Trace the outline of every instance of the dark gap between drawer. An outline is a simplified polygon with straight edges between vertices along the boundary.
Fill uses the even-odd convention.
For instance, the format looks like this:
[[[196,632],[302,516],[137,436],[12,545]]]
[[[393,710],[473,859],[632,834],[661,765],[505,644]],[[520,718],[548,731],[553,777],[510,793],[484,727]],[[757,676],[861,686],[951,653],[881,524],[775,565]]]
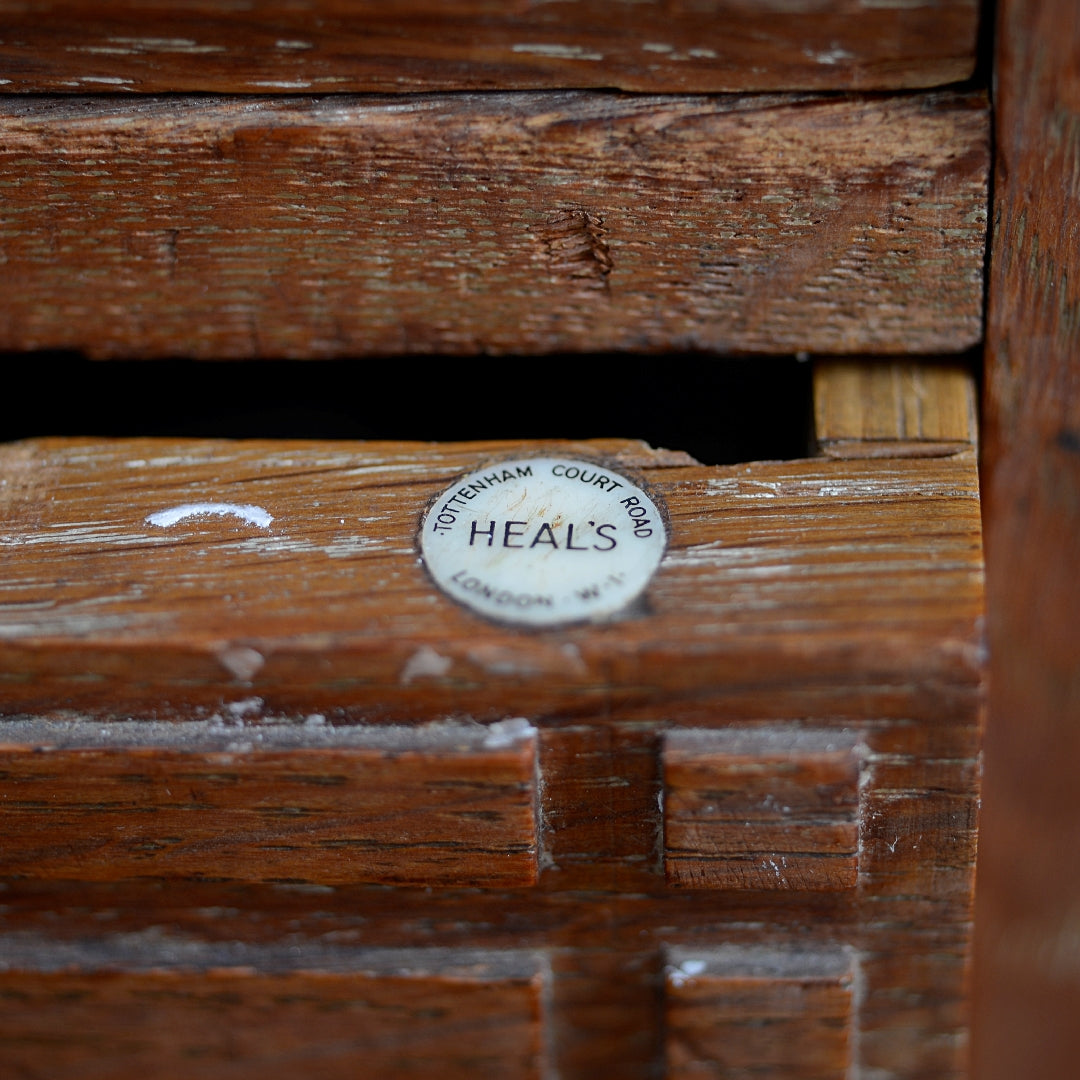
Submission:
[[[637,356],[618,354],[329,361],[89,361],[71,354],[35,354],[3,357],[9,365],[18,364],[26,381],[17,403],[3,417],[0,440],[55,435],[110,437],[152,436],[281,439],[373,439],[443,441],[613,437],[640,438],[653,446],[685,451],[706,465],[801,458],[809,454],[812,438],[810,365],[793,357],[729,358],[696,353]]]

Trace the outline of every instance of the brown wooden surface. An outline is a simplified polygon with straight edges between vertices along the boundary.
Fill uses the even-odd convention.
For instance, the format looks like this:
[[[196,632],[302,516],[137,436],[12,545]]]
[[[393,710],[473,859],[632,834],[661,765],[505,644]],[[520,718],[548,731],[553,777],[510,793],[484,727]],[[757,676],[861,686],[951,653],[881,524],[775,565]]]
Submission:
[[[509,887],[533,885],[537,871],[534,737],[527,725],[501,725],[485,730],[452,725],[371,733],[288,728],[239,731],[234,723],[129,724],[102,732],[98,724],[0,721],[0,875],[107,880],[128,877],[206,877],[220,879]]]
[[[1075,1076],[1080,1053],[1080,859],[1080,789],[1075,776],[1080,753],[1080,373],[1080,179],[1076,164],[1080,153],[1080,9],[1069,0],[1004,0],[998,5],[997,64],[998,134],[985,400],[990,707],[980,875],[977,1073],[981,1080],[1007,1080],[1020,1075],[1062,1080]]]
[[[844,889],[856,886],[858,869],[859,754],[836,733],[804,732],[794,741],[789,731],[733,739],[730,732],[684,731],[668,732],[663,748],[665,873],[669,882],[680,887],[724,889]]]
[[[815,431],[820,451],[835,457],[881,455],[886,456],[949,454],[977,443],[977,390],[969,365],[952,360],[934,362],[899,360],[872,362],[854,359],[822,359],[813,364]]]
[[[798,950],[730,949],[712,955],[682,948],[669,954],[666,971],[667,1077],[671,1080],[714,1078],[718,1080],[745,1080],[766,1075],[777,1080],[819,1080],[851,1076],[852,978],[850,959],[840,950]]]
[[[6,196],[0,239],[0,349],[79,349],[95,356],[320,357],[377,354],[703,349],[740,352],[954,352],[980,340],[989,117],[983,94],[944,92],[919,96],[694,98],[542,93],[359,98],[3,98],[0,102],[0,181]],[[558,379],[570,375],[543,365],[528,370]]]
[[[58,0],[45,4],[0,1],[2,90],[11,91],[201,91],[254,93],[592,87],[664,92],[811,89],[877,89],[927,87],[966,79],[974,68],[978,7],[976,0],[931,0],[869,3],[862,0],[702,0],[690,4],[645,0],[623,3],[583,0],[553,4],[518,0],[300,0],[231,6],[206,0],[157,3],[146,0]]]
[[[10,942],[0,978],[0,1052],[8,1076],[48,1076],[57,1080],[118,1080],[149,1075],[176,1080],[189,1080],[193,1073],[216,1080],[292,1075],[335,1080],[363,1075],[402,1078],[439,1077],[538,1080],[545,1074],[541,1041],[544,975],[534,958],[511,953],[500,956],[420,950],[338,950],[314,970],[298,970],[287,949],[277,957],[279,971],[253,971],[251,950],[231,965],[224,949],[198,949],[151,933],[113,943],[107,937],[94,948],[57,948],[56,943],[23,939]],[[35,958],[34,945],[49,959],[44,970]],[[275,959],[270,951],[254,954],[264,963]]]
[[[305,881],[211,881],[177,862],[156,879],[132,880],[120,863],[109,880],[41,879],[30,866],[2,881],[0,1016],[27,1065],[63,1076],[88,1031],[122,1032],[113,1007],[139,995],[141,1031],[178,1028],[168,1046],[203,1047],[206,1075],[265,1076],[270,1053],[317,1052],[323,1032],[353,1075],[351,1053],[400,1051],[397,1023],[420,1025],[432,1041],[404,1049],[436,1056],[515,1047],[491,1074],[646,1080],[702,1062],[768,1065],[770,1080],[854,1068],[907,1080],[960,1080],[963,1074],[981,691],[979,506],[972,449],[926,458],[848,458],[707,467],[621,439],[573,444],[309,444],[77,439],[19,443],[0,450],[0,541],[5,549],[0,702],[13,732],[23,711],[57,742],[73,727],[122,744],[129,765],[186,752],[185,731],[226,727],[241,769],[257,770],[268,741],[332,742],[339,772],[349,744],[451,716],[482,720],[468,754],[509,730],[489,722],[524,715],[535,730],[538,878],[533,888],[460,888],[453,882],[386,888],[311,876]],[[506,629],[479,619],[437,593],[419,565],[415,538],[425,506],[456,477],[486,461],[555,448],[631,473],[668,508],[670,548],[641,605],[608,624],[537,632]],[[665,880],[665,749],[716,736],[736,747],[772,745],[771,768],[796,775],[822,738],[858,748],[858,880],[829,889],[680,889]],[[263,527],[234,517],[188,518],[164,528],[145,519],[169,507],[208,500],[260,507],[275,519]],[[395,1006],[387,1043],[363,1024],[332,1038],[357,1001]],[[100,759],[52,754],[36,766],[63,765],[54,783],[100,783]],[[496,954],[513,962],[457,1006],[442,993],[453,968],[482,980]],[[810,953],[836,963],[762,981],[761,957],[787,961]],[[44,1006],[70,1016],[71,1045],[39,1039]],[[489,1010],[507,1029],[500,1043],[478,1034],[485,993],[510,988]],[[399,993],[403,965],[437,1014],[430,1024]],[[221,1013],[195,1044],[183,1036],[216,988]],[[351,950],[412,952],[404,961],[368,971]],[[705,961],[699,988],[672,978],[679,958]],[[90,941],[112,962],[70,961]],[[520,745],[509,754],[517,778],[533,755]],[[119,1039],[142,1073],[140,1037]],[[389,791],[393,769],[410,759],[385,755]],[[762,1039],[762,1020],[786,1037]],[[847,750],[840,788],[851,789]],[[218,1034],[235,1019],[233,1043]]]
[[[0,515],[6,567],[0,611],[0,702],[6,712],[76,709],[101,716],[177,717],[247,707],[251,718],[324,712],[330,719],[417,720],[464,714],[491,720],[509,715],[624,719],[665,717],[688,726],[715,726],[733,718],[817,717],[832,725],[851,717],[967,717],[980,687],[981,556],[978,493],[972,452],[931,459],[809,460],[709,468],[633,443],[336,444],[74,439],[12,444],[0,450]],[[509,630],[475,616],[435,590],[417,556],[416,535],[425,506],[456,477],[498,458],[555,449],[639,471],[670,513],[669,550],[639,609],[602,626],[539,632]],[[165,529],[146,517],[178,505],[208,501],[257,505],[274,517],[266,528],[231,517],[188,518]]]

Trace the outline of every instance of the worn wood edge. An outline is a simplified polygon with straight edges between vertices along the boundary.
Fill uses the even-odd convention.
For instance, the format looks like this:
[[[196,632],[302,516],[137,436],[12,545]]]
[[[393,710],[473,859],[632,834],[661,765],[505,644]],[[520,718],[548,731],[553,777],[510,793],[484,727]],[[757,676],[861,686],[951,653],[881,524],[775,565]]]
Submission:
[[[523,662],[528,661],[527,667],[534,675],[545,673],[549,676],[559,674],[560,680],[575,674],[567,665],[566,649],[572,645],[598,657],[609,648],[617,649],[608,659],[617,663],[601,685],[582,677],[588,671],[580,671],[566,683],[566,694],[572,693],[577,705],[565,715],[569,718],[583,713],[610,712],[615,704],[611,695],[616,686],[609,679],[620,679],[629,672],[629,657],[622,657],[620,640],[628,632],[633,638],[634,624],[632,619],[629,624],[613,624],[603,630],[565,632],[555,635],[515,635],[512,640],[490,628],[474,626],[467,641],[459,648],[443,638],[401,643],[399,666],[408,664],[418,648],[428,647],[445,654],[446,649],[468,661],[467,668],[485,671],[485,681],[493,679],[518,698],[522,709],[532,710],[537,708],[537,699],[527,688],[533,680],[515,676],[517,656]],[[876,677],[879,691],[896,695],[896,702],[889,705],[878,703],[887,716],[894,708],[914,709],[917,705],[909,698],[906,707],[896,704],[912,692],[918,694],[917,684],[911,683],[914,663],[926,681],[925,708],[935,699],[937,713],[942,716],[954,709],[959,710],[956,715],[967,715],[973,701],[978,702],[981,692],[981,654],[977,619],[982,607],[977,605],[971,612],[957,614],[957,618],[939,628],[944,636],[941,643],[924,642],[920,645],[916,631],[909,632],[899,627],[892,633],[877,638],[877,647],[885,647],[886,652],[878,654],[871,670],[876,669],[876,675],[868,671],[865,676],[871,681],[854,688],[851,707],[854,711],[859,696],[869,693]],[[311,711],[327,703],[321,691],[313,697],[309,686],[306,702],[299,683],[290,690],[290,686],[309,665],[302,657],[311,651],[305,646],[292,658],[283,651],[286,642],[279,642],[272,647],[276,654],[273,666],[279,669],[271,682],[264,681],[270,669],[263,669],[255,681],[241,682],[234,687],[226,687],[228,673],[221,665],[222,642],[216,638],[208,643],[209,652],[204,661],[200,660],[179,642],[161,642],[157,648],[164,663],[173,655],[182,682],[187,681],[185,690],[179,681],[169,689],[162,686],[157,690],[155,709],[165,708],[167,714],[184,699],[190,699],[187,708],[196,707],[195,717],[201,714],[197,711],[207,705],[220,710],[222,699],[216,692],[211,696],[217,701],[197,702],[191,698],[192,687],[205,681],[208,673],[204,669],[209,663],[217,673],[215,677],[225,691],[225,701],[246,699],[256,695],[266,699],[259,703],[257,711],[260,716],[272,716],[276,713],[295,714],[296,709]],[[120,642],[69,642],[70,654],[66,662],[63,657],[64,648],[56,652],[61,643],[55,640],[51,646],[46,640],[18,642],[11,638],[4,646],[5,665],[9,672],[20,670],[37,673],[34,679],[17,684],[9,680],[4,694],[8,711],[19,711],[21,700],[25,706],[31,701],[24,694],[39,691],[43,685],[41,678],[59,679],[54,688],[54,693],[63,685],[64,690],[50,702],[35,699],[33,708],[48,711],[69,707],[97,709],[101,703],[91,704],[100,691],[111,696],[121,715],[133,708],[127,715],[149,715],[139,711],[146,708],[146,703],[137,704],[134,700],[121,701],[116,695],[123,689],[114,679],[108,688],[82,684],[78,686],[61,673],[66,663],[75,664],[70,674],[74,678],[76,669],[82,672],[110,669],[116,666],[105,658],[119,646]],[[708,478],[705,491],[710,497],[703,502],[703,506],[712,504],[712,495],[734,498],[736,507],[744,499],[758,500],[744,505],[766,509],[770,504],[760,502],[762,495],[776,494],[776,480],[790,472],[793,479],[809,468],[810,473],[805,482],[813,485],[817,475],[814,470],[816,463],[811,461],[800,463],[766,464],[753,467],[747,479],[745,467],[714,469],[686,467],[673,473],[667,465],[651,476],[650,481],[667,494],[679,490],[692,476],[698,485],[703,477]],[[773,648],[765,634],[729,641],[730,653],[726,658],[714,657],[709,666],[709,673],[698,689],[697,696],[706,693],[706,687],[725,687],[724,695],[730,695],[730,702],[722,711],[725,716],[737,715],[741,712],[743,716],[763,715],[750,707],[751,694],[759,703],[759,708],[771,708],[773,717],[786,715],[786,710],[795,707],[790,703],[782,704],[775,696],[778,688],[761,682],[765,672],[746,669],[746,659],[763,647],[768,654]],[[881,463],[881,467],[887,467],[888,476],[878,479],[876,475],[879,466],[875,464],[864,466],[872,471],[861,482],[870,485],[864,494],[868,495],[880,488],[881,495],[894,494],[898,497],[909,490],[932,492],[937,491],[944,496],[975,500],[974,518],[963,527],[971,529],[971,541],[975,546],[970,555],[971,563],[970,574],[976,574],[981,563],[978,549],[977,506],[977,487],[975,483],[973,454],[969,451],[967,457],[959,455],[953,461],[935,463],[936,476],[928,486],[915,470],[919,466],[914,462]],[[793,688],[798,685],[803,709],[824,709],[831,718],[859,714],[846,712],[829,680],[841,678],[841,669],[851,672],[852,654],[843,648],[844,626],[839,626],[836,634],[820,641],[825,651],[786,650],[785,667],[792,672]],[[42,451],[62,457],[69,452],[80,458],[85,454],[91,455],[86,460],[95,460],[95,447],[102,447],[92,441],[75,441],[71,443],[24,444],[11,449],[14,456],[11,463],[15,467],[7,474],[12,481],[7,488],[7,496],[14,499],[17,507],[22,499],[38,497],[30,495],[34,486],[42,482],[47,473],[41,471],[45,461],[38,456]],[[411,685],[399,685],[391,696],[400,699],[397,715],[400,719],[406,715],[418,720],[421,714],[412,712],[416,705],[405,705],[406,699],[417,702],[427,694],[442,688],[451,691],[451,696],[442,707],[444,715],[458,713],[468,714],[478,707],[478,700],[462,697],[457,689],[459,676],[454,675],[449,682],[426,678]],[[483,446],[474,446],[462,450],[463,457],[456,457],[460,448],[429,448],[423,455],[424,460],[432,454],[433,483],[443,483],[435,478],[442,469],[447,470],[443,475],[450,478],[464,471],[470,455],[479,452],[483,455]],[[259,453],[273,448],[276,444],[237,444],[228,448],[224,443],[188,444],[200,447],[200,453],[209,454],[205,462],[220,467],[220,455],[227,450],[242,460],[258,460]],[[351,658],[341,657],[344,667],[339,662],[337,675],[327,674],[332,680],[346,674],[353,683],[375,658],[374,645],[358,641],[348,651]],[[137,442],[104,444],[105,454],[120,463],[133,452],[141,461],[144,456],[162,452],[167,443]],[[691,545],[685,551],[675,551],[669,556],[673,567],[684,564],[692,569],[703,559],[708,560],[712,546]],[[373,457],[364,457],[363,443],[337,447],[345,455],[342,461],[352,466],[366,461],[386,460],[385,454]],[[705,674],[704,659],[687,653],[678,661],[692,683]],[[669,652],[674,656],[679,650],[676,644],[658,641],[648,643],[649,662],[663,664],[662,657]],[[647,709],[649,699],[647,694],[636,706],[631,699],[619,702],[613,716],[631,717],[636,709]],[[697,713],[703,716],[706,708],[703,697],[699,712],[690,698],[680,704],[678,715],[687,723]],[[570,699],[564,701],[556,695],[546,708],[540,706],[538,715],[552,716],[551,708],[558,712],[567,706]],[[483,705],[480,715],[485,719],[500,719],[506,717],[505,704],[496,716],[489,712],[490,705]],[[829,484],[831,464],[820,475],[821,493],[834,490]],[[904,654],[908,660],[893,672],[889,666],[893,649],[897,663]],[[271,648],[270,644],[252,640],[245,647]],[[827,659],[831,643],[841,650],[831,661]],[[962,591],[969,601],[974,602],[977,598],[966,585]],[[499,647],[484,645],[489,637],[494,642],[495,637],[499,637]],[[368,718],[384,721],[393,717],[374,714]],[[128,690],[143,694],[147,692],[146,686],[141,690],[133,684]],[[862,486],[857,481],[852,489],[853,496],[858,495]],[[311,648],[325,649],[325,643],[311,642]],[[816,487],[806,489],[807,496],[819,494]],[[793,494],[800,491],[800,481],[796,480],[792,489]],[[667,697],[667,707],[675,707],[675,698]],[[819,694],[823,704],[811,704]],[[404,458],[409,461],[411,451],[407,448]],[[831,692],[833,696],[831,705],[825,705]],[[913,480],[915,484],[914,490],[905,486]],[[921,714],[925,705],[919,705],[916,710]],[[714,698],[714,708],[720,708],[720,703]],[[293,691],[300,695],[290,702]],[[900,470],[895,477],[891,475],[893,470]],[[895,507],[902,508],[903,502],[897,502]],[[585,444],[575,444],[580,451]],[[339,460],[331,455],[328,461]],[[105,669],[98,667],[105,660]],[[503,675],[495,675],[504,668]],[[689,686],[679,693],[689,691]],[[519,452],[522,444],[516,444]],[[23,487],[28,482],[31,488]]]
[[[537,881],[536,729],[522,720],[483,727],[440,724],[400,728],[329,727],[318,716],[296,725],[239,726],[233,722],[100,725],[42,720],[0,722],[0,760],[4,762],[0,812],[13,831],[12,842],[0,851],[0,862],[6,875],[63,879],[75,873],[87,879],[196,876],[239,881],[273,880],[322,885],[351,882],[528,888]]]
[[[5,3],[6,40],[1,48],[7,91],[214,92],[408,91],[589,86],[658,92],[720,92],[801,89],[915,89],[961,81],[974,71],[978,8],[971,0],[941,0],[936,4],[870,5],[839,2],[815,5],[714,3],[695,10],[669,4],[639,3],[629,13],[602,3],[561,4],[556,11],[534,5],[505,8],[464,3],[426,4],[328,3],[261,3],[258,18],[208,2],[177,3],[166,10],[135,3],[92,4],[71,0],[50,5],[48,19],[24,5]]]
[[[180,971],[252,970],[267,974],[317,970],[328,973],[377,975],[406,974],[421,977],[432,975],[465,980],[530,979],[549,975],[548,959],[542,950],[437,946],[423,947],[364,946],[353,943],[327,944],[310,939],[301,950],[282,942],[249,942],[235,938],[220,942],[154,927],[98,937],[62,938],[27,930],[3,932],[0,970],[52,972],[75,970],[101,970],[156,971],[164,967]]]
[[[363,297],[369,283],[358,238],[352,237],[350,263],[336,263],[339,240],[324,246],[323,255],[330,258],[328,293],[311,294],[308,262],[299,241],[284,242],[276,232],[284,209],[282,205],[259,219],[271,231],[264,236],[229,225],[233,269],[228,276],[241,296],[247,319],[218,309],[217,288],[200,288],[198,267],[210,258],[221,259],[220,250],[211,256],[182,210],[169,219],[169,198],[145,210],[154,224],[119,244],[125,254],[117,256],[115,242],[103,240],[95,250],[98,261],[90,273],[100,272],[103,258],[121,259],[117,271],[101,287],[121,290],[112,300],[100,294],[92,304],[70,292],[70,275],[66,276],[62,294],[47,281],[54,256],[44,265],[35,253],[23,257],[13,247],[10,261],[13,267],[22,260],[23,305],[9,313],[7,347],[18,349],[74,347],[96,356],[174,355],[212,356],[315,355],[335,356],[434,351],[464,355],[481,351],[497,353],[610,348],[656,351],[680,346],[750,353],[774,352],[808,348],[817,351],[937,352],[964,348],[980,340],[981,306],[982,227],[955,206],[957,220],[945,222],[950,241],[943,247],[938,229],[927,230],[919,208],[928,204],[917,189],[911,198],[893,190],[891,198],[904,204],[883,223],[879,195],[872,192],[867,196],[874,205],[860,207],[848,192],[841,202],[825,207],[820,228],[788,223],[800,237],[797,247],[804,253],[779,276],[772,271],[766,284],[747,276],[742,257],[725,259],[726,245],[701,253],[701,270],[687,279],[685,273],[672,280],[664,257],[641,262],[638,251],[642,242],[624,208],[601,205],[594,192],[565,189],[571,207],[561,206],[531,222],[517,223],[512,238],[501,233],[494,255],[506,271],[517,267],[509,294],[535,293],[547,299],[532,298],[529,317],[508,322],[485,314],[482,299],[491,286],[484,274],[470,274],[475,263],[490,261],[491,252],[478,251],[463,264],[459,239],[451,249],[438,240],[438,225],[427,228],[418,255],[390,279],[399,281],[401,316],[393,328],[383,324]],[[140,137],[144,143],[171,139],[201,147],[212,142],[218,156],[210,171],[237,171],[236,155],[241,154],[246,177],[262,168],[247,148],[260,124],[284,137],[309,139],[318,115],[330,116],[326,99],[304,103],[302,99],[245,104],[243,99],[198,99],[193,115],[186,115],[183,99],[169,99],[164,115],[154,119],[163,99],[129,99],[127,108],[113,99],[97,117],[84,99],[58,103],[50,99],[43,113],[40,101],[8,98],[8,139],[13,151],[48,157],[38,139],[48,133],[50,123],[63,138],[101,151],[93,136],[93,124],[106,123],[116,138]],[[596,139],[591,129],[604,118],[595,102],[618,102],[619,128],[634,128],[637,172],[643,148],[647,162],[652,143],[664,143],[673,133],[684,147],[693,143],[693,131],[674,131],[685,124],[710,126],[700,109],[680,122],[672,111],[679,112],[679,99],[654,99],[661,116],[642,123],[650,108],[647,100],[616,99],[611,95],[588,95],[552,95],[553,104],[540,102],[544,95],[519,95],[510,113],[522,116],[521,123],[507,127],[506,116],[500,118],[498,101],[509,102],[514,95],[464,95],[448,103],[448,95],[425,100],[419,120],[440,126],[434,137],[453,143],[465,118],[457,113],[480,108],[469,130],[472,141],[494,123],[492,135],[532,143],[549,129],[562,141],[571,136],[566,152]],[[853,153],[860,162],[869,147],[882,147],[882,140],[867,140],[847,145],[829,110],[865,111],[867,121],[889,130],[901,123],[901,113],[912,125],[892,163],[894,170],[910,170],[917,142],[929,168],[944,169],[966,190],[977,184],[977,160],[985,153],[985,113],[979,110],[980,95],[947,93],[933,110],[901,95],[890,99],[823,99],[817,104],[822,123],[811,139],[815,155],[822,155],[820,139],[839,140],[826,157]],[[451,267],[443,275],[444,280],[467,278],[471,306],[465,310],[446,289],[432,311],[429,293],[417,294],[412,279],[418,260]],[[282,310],[280,294],[270,308],[264,295],[267,275],[292,280],[287,307],[297,309],[286,327],[273,313]],[[404,117],[386,115],[370,135],[377,142],[386,138],[398,144],[406,158],[410,155]],[[191,310],[182,330],[163,317],[150,322],[131,313],[158,306],[165,313],[171,308]],[[408,245],[398,244],[384,252],[380,247],[380,229],[363,228],[372,255],[383,261]],[[830,297],[838,287],[833,278],[842,278],[844,293],[860,288],[864,294],[851,310]],[[342,219],[333,204],[334,215],[321,222],[327,236],[341,236]],[[253,243],[260,251],[258,275],[245,277],[243,269]],[[21,168],[15,190],[33,176],[53,176],[46,163],[29,174]],[[663,315],[655,309],[653,285],[671,293]],[[729,309],[725,297],[733,287],[737,293],[751,291],[738,309]],[[609,131],[603,158],[590,149],[589,160],[605,160],[618,149],[619,139],[612,142]],[[326,304],[340,311],[356,310],[351,318],[338,317],[333,327],[327,321]],[[221,127],[233,128],[242,145],[230,150]],[[796,126],[811,119],[810,101],[799,104]],[[539,313],[553,307],[565,312],[556,325]],[[734,153],[742,124],[724,134]],[[955,139],[964,143],[964,149],[942,158],[945,147]],[[766,146],[757,148],[753,160],[772,160],[772,151]],[[799,195],[793,212],[816,214]],[[439,196],[440,214],[444,217],[455,197]],[[46,240],[27,233],[23,238],[35,251]],[[721,113],[732,106],[711,98],[707,107]],[[925,287],[926,274],[940,277],[940,290]],[[666,247],[665,232],[653,228],[653,243]],[[696,185],[695,170],[683,168],[678,175]],[[778,139],[775,150],[783,149],[785,137],[778,131],[764,140]],[[593,104],[566,112],[565,100]],[[835,186],[836,173],[821,177],[826,190]],[[865,260],[884,247],[872,261],[875,274],[866,274]],[[483,163],[483,170],[494,167],[495,145]],[[341,118],[330,117],[329,126],[341,136]],[[339,189],[333,198],[356,201],[354,195]],[[925,252],[916,237],[923,235],[935,250]],[[300,231],[309,232],[312,226],[305,210]],[[769,121],[777,124],[779,103],[773,104]],[[654,157],[654,167],[663,167],[668,149],[665,144],[664,157]],[[123,156],[118,145],[101,160]],[[953,114],[941,108],[947,99],[957,106]],[[793,164],[792,150],[800,140],[796,137],[785,151]],[[467,217],[476,213],[462,206],[454,211]],[[281,267],[267,271],[266,255]],[[642,204],[642,199],[627,192],[626,200]],[[457,275],[449,273],[455,262],[461,264]],[[83,214],[78,228],[85,231],[87,218]],[[680,246],[679,262],[690,257]],[[823,275],[829,279],[825,286],[815,283]],[[922,266],[922,271],[909,272],[915,262]],[[324,148],[332,163],[336,151]],[[883,109],[891,118],[873,117]],[[912,174],[911,182],[918,190],[920,181]],[[495,225],[505,233],[505,222],[495,221]],[[712,160],[705,169],[715,171],[717,164]],[[206,175],[209,168],[200,166],[198,176]],[[668,212],[661,205],[657,222]],[[954,265],[943,274],[943,261]],[[658,272],[664,279],[659,285],[653,279]],[[338,113],[349,108],[336,101]],[[806,303],[793,304],[795,293]],[[810,171],[821,167],[817,156]],[[464,170],[479,168],[464,161]],[[768,207],[769,214],[781,214],[775,207]],[[429,160],[432,154],[425,152],[418,159]],[[856,195],[867,189],[859,182]],[[724,213],[714,206],[708,214]],[[864,168],[853,159],[852,169]],[[237,182],[231,174],[224,182]],[[537,205],[537,192],[529,198]],[[170,169],[181,159],[174,156]]]

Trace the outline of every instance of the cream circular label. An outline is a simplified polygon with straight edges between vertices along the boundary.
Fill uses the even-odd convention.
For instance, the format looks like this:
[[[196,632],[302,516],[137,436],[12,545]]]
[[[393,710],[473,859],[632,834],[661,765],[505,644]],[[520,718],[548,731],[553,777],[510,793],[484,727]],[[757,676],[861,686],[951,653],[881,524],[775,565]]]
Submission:
[[[421,531],[421,552],[429,573],[443,591],[472,610],[495,620],[529,626],[545,626],[606,619],[627,606],[642,593],[661,561],[666,545],[666,526],[659,508],[648,494],[623,475],[597,464],[569,458],[545,457],[498,462],[461,478],[439,496],[427,512]]]

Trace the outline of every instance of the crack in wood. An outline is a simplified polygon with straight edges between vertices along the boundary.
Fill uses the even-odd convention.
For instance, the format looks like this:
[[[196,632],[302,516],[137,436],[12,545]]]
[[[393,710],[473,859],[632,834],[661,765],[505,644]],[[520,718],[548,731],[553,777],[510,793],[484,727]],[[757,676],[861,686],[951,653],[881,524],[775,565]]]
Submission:
[[[544,248],[548,267],[554,280],[568,279],[580,289],[609,291],[608,278],[614,268],[614,262],[606,239],[607,231],[602,217],[582,209],[560,210],[548,224],[540,238]]]

